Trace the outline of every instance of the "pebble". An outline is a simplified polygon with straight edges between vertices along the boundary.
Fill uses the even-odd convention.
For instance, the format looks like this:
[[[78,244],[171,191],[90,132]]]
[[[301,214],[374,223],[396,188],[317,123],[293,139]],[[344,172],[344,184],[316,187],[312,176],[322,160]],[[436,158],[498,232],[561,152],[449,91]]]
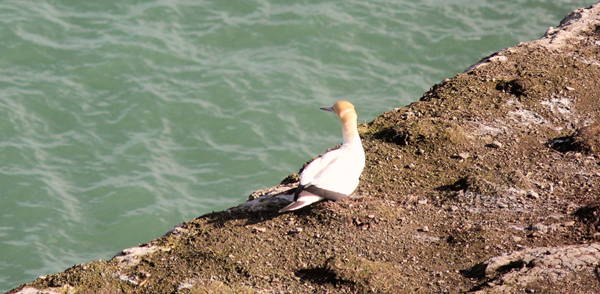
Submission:
[[[259,232],[266,232],[267,229],[263,227],[253,227],[252,230],[252,232],[256,233]]]
[[[418,231],[425,232],[429,232],[429,230],[428,226],[423,226],[422,228],[418,229]]]
[[[545,225],[541,223],[535,223],[537,224],[530,225],[530,227],[528,229],[535,232],[544,233],[548,232],[548,226]]]
[[[563,215],[559,214],[552,214],[547,217],[555,220],[559,220],[563,218]]]
[[[426,199],[422,199],[424,200],[418,200],[417,204],[418,203],[420,205],[424,205],[428,203],[428,200]]]
[[[467,152],[462,152],[458,154],[458,157],[462,159],[466,159],[470,157],[470,154]]]
[[[571,91],[576,90],[574,88],[567,86],[566,88],[565,86],[566,90]]]
[[[496,148],[502,148],[503,146],[503,144],[495,140],[489,144],[488,145],[489,147]]]
[[[508,57],[500,55],[496,56],[494,56],[488,59],[492,62],[506,62],[508,59]]]
[[[532,190],[529,191],[528,190],[526,196],[530,198],[537,199],[539,198],[539,194],[536,192]]]
[[[519,242],[522,241],[522,238],[517,236],[512,236],[512,240],[515,242]]]
[[[371,219],[375,218],[375,215],[373,214],[369,214],[367,217]]]
[[[288,234],[297,234],[303,231],[303,228],[299,227],[298,227],[294,229],[289,231]]]

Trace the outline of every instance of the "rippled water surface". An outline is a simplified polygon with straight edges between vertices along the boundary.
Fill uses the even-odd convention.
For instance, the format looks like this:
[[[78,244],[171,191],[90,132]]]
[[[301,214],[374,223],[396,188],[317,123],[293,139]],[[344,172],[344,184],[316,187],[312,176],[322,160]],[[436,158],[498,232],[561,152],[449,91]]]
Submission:
[[[311,157],[340,141],[335,118],[317,109],[343,97],[355,103],[364,122],[387,110],[414,101],[434,83],[452,76],[496,50],[539,37],[549,25],[555,25],[569,10],[587,5],[592,1],[507,0],[503,1],[383,1],[283,1],[261,0],[225,1],[174,0],[104,1],[42,0],[0,0],[0,290],[6,290],[39,275],[62,270],[74,264],[113,256],[121,248],[134,246],[159,236],[177,223],[242,202],[251,191],[275,184]]]

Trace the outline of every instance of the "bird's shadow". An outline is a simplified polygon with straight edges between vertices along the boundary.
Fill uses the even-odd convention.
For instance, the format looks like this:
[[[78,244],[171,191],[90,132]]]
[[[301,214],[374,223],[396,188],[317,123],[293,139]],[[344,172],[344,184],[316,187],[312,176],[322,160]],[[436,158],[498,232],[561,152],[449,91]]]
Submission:
[[[294,192],[297,186],[297,182],[290,184],[283,184],[266,189],[266,193],[253,200],[248,201],[235,207],[219,212],[215,212],[201,216],[201,218],[208,219],[208,224],[218,227],[222,227],[228,222],[238,220],[245,220],[244,225],[255,225],[272,219],[280,215],[291,214],[301,217],[315,214],[318,210],[323,209],[323,205],[330,201],[324,201],[296,210],[283,213],[279,213],[280,209],[291,203]],[[363,197],[354,194],[346,199],[342,199],[334,202],[347,201],[351,199],[359,199]]]
[[[215,212],[202,216],[202,218],[208,219],[208,223],[219,227],[230,221],[239,220],[245,220],[245,225],[252,225],[261,223],[272,219],[282,214],[279,210],[287,205],[291,203],[294,192],[297,186],[297,181],[290,184],[283,184],[265,189],[263,195],[259,195],[255,200],[250,200],[235,207],[219,212]],[[296,211],[284,213],[283,214],[292,213],[298,215],[310,214],[314,208],[310,206]]]
[[[242,211],[237,211],[233,209],[217,212],[213,212],[202,217],[208,219],[208,224],[212,224],[213,226],[220,227],[224,226],[228,222],[238,220],[245,220],[244,225],[252,225],[259,224],[272,219],[278,216],[286,214],[293,214],[299,216],[308,215],[314,212],[312,211],[320,204],[316,204],[294,211],[282,213],[277,212],[279,209],[285,206],[275,207],[271,210],[264,210],[256,212]]]

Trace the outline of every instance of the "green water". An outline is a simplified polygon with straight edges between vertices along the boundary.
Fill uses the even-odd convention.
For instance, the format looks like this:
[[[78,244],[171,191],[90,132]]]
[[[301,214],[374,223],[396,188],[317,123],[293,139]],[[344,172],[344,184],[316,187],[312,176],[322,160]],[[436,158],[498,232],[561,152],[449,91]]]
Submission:
[[[41,275],[63,270],[73,264],[110,257],[123,248],[134,246],[159,236],[178,223],[215,210],[220,210],[242,202],[251,191],[274,184],[315,155],[340,141],[335,119],[317,109],[342,98],[355,103],[362,121],[372,120],[379,113],[415,100],[434,83],[458,73],[493,51],[541,36],[547,26],[554,25],[571,9],[588,5],[591,1],[539,1],[529,0],[481,1],[275,1],[269,0],[215,1],[173,0],[138,1],[0,0],[0,290],[6,290]]]

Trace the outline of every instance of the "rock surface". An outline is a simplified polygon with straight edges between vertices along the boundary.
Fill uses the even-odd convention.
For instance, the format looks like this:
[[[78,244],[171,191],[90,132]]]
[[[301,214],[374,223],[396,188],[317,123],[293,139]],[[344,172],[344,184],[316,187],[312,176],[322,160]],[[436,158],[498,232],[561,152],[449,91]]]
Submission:
[[[564,279],[588,275],[597,271],[600,259],[600,243],[593,244],[531,248],[506,254],[492,258],[478,265],[464,272],[487,280],[476,288],[481,288],[478,292],[514,293],[530,285],[543,284],[546,288],[551,284],[559,290]]]
[[[386,112],[371,122],[360,126],[367,156],[367,165],[355,198],[338,202],[324,202],[293,213],[279,215],[276,210],[288,202],[297,177],[290,176],[277,186],[254,193],[248,202],[232,209],[205,215],[180,225],[163,237],[142,246],[128,249],[110,260],[77,265],[63,272],[41,277],[8,292],[25,294],[40,293],[448,293],[471,292],[496,293],[600,293],[600,160],[599,149],[600,87],[600,4],[570,13],[557,28],[550,28],[543,38],[500,51],[486,58],[463,73],[434,86],[417,102]]]

